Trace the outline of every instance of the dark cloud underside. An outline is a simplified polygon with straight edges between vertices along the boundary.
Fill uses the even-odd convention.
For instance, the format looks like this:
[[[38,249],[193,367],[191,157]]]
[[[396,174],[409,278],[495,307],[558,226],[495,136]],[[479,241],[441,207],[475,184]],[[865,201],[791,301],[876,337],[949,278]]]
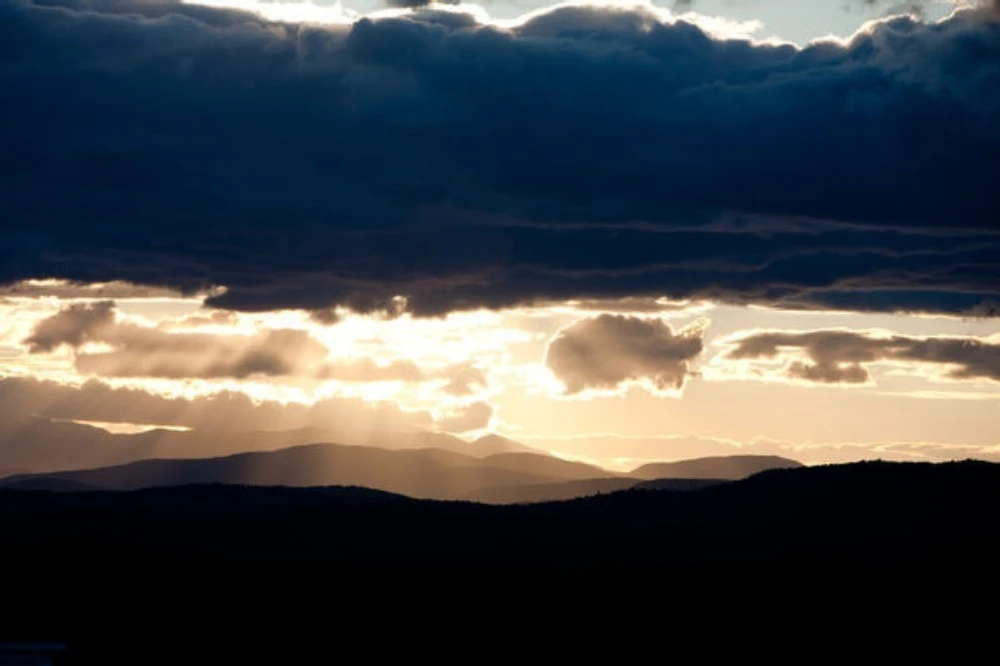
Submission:
[[[35,277],[135,283],[192,290],[220,284],[229,289],[211,303],[250,311],[275,308],[395,310],[399,294],[420,315],[545,300],[659,296],[867,310],[965,311],[1000,292],[995,171],[1000,154],[1000,25],[987,10],[965,11],[938,25],[897,18],[845,45],[771,46],[713,39],[689,24],[663,24],[647,11],[563,7],[506,31],[438,10],[336,28],[268,24],[248,14],[164,2],[105,0],[34,3],[0,0],[0,74],[5,90],[0,112],[1,197],[0,283]]]

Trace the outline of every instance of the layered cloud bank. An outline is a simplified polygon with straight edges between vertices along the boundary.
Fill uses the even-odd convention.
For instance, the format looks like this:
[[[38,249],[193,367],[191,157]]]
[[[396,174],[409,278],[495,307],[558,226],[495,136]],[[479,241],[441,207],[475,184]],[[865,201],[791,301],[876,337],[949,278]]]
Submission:
[[[944,376],[951,379],[986,379],[1000,382],[1000,337],[986,340],[960,337],[921,337],[897,335],[877,335],[845,330],[804,332],[764,332],[742,335],[733,340],[725,358],[734,360],[787,358],[791,360],[782,372],[789,378],[822,383],[864,383],[870,379],[869,363],[888,362],[903,365],[938,366]]]
[[[1000,239],[996,226],[995,164],[1000,154],[1000,24],[990,9],[967,10],[934,25],[896,17],[844,42],[778,46],[715,38],[658,10],[563,6],[506,29],[438,9],[338,26],[272,24],[249,14],[174,3],[118,0],[0,1],[0,72],[5,88],[0,141],[6,175],[0,185],[5,210],[0,228],[0,282],[53,276],[88,282],[118,280],[190,291],[222,286],[212,304],[246,311],[283,308],[411,311],[424,314],[570,298],[665,296],[805,308],[963,312],[997,295]]]
[[[337,358],[332,356],[328,347],[307,330],[292,328],[265,328],[252,334],[170,331],[169,327],[142,325],[120,319],[114,301],[70,303],[54,314],[37,322],[21,344],[33,355],[52,353],[65,346],[71,350],[76,371],[81,374],[108,377],[178,379],[235,379],[283,377],[346,382],[441,382],[444,393],[453,396],[469,396],[487,385],[487,378],[482,370],[469,361],[426,370],[407,358],[379,362],[371,358],[352,354]],[[216,313],[212,316],[188,317],[185,323],[214,324],[231,313]]]

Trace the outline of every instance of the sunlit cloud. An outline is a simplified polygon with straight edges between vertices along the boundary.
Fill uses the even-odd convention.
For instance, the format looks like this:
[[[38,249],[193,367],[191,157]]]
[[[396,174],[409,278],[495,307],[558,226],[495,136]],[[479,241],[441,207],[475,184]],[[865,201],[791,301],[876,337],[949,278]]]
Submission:
[[[0,341],[7,343],[0,357],[0,374],[45,377],[66,383],[87,376],[100,376],[119,386],[147,388],[164,394],[202,396],[219,391],[241,391],[256,399],[308,402],[336,395],[373,402],[394,401],[413,409],[452,409],[463,401],[488,398],[492,389],[486,366],[503,366],[506,356],[504,340],[520,340],[523,336],[506,327],[495,313],[458,315],[451,320],[377,320],[367,316],[354,316],[330,325],[321,325],[302,312],[243,313],[215,310],[196,310],[178,315],[167,300],[159,317],[153,311],[128,315],[115,303],[91,298],[82,300],[36,300],[33,308],[28,300],[7,307],[5,320]]]
[[[689,362],[697,358],[703,349],[703,333],[708,321],[700,321],[675,333],[670,326],[660,319],[618,315],[603,314],[596,317],[580,320],[562,329],[549,341],[545,357],[545,365],[562,384],[566,395],[572,396],[584,393],[616,393],[629,384],[638,383],[660,394],[679,394],[689,373]]]
[[[354,21],[360,14],[344,7],[341,2],[329,4],[319,4],[306,1],[278,2],[270,2],[266,0],[182,0],[183,4],[199,5],[222,9],[228,9],[248,12],[270,21],[327,25],[345,25]],[[396,10],[382,10],[379,14],[385,16],[393,16],[403,13]]]
[[[909,390],[905,391],[876,391],[876,395],[881,395],[899,397],[910,399],[933,400],[967,400],[978,401],[991,400],[996,402],[1000,407],[1000,392],[970,391],[959,391],[955,390],[951,391],[939,390]]]
[[[435,418],[427,411],[404,409],[395,404],[334,395],[290,393],[279,399],[255,394],[253,383],[232,384],[228,387],[203,383],[183,391],[170,392],[177,384],[161,381],[146,381],[141,387],[110,380],[91,380],[70,382],[45,381],[27,377],[0,377],[0,420],[11,422],[37,416],[58,420],[155,426],[181,429],[239,431],[315,428],[344,433],[387,432],[430,426]]]
[[[159,430],[163,430],[175,432],[190,432],[191,428],[183,426],[177,426],[131,423],[115,422],[93,421],[80,419],[71,421],[73,423],[91,426],[101,429],[112,434],[134,434],[145,433]]]
[[[494,408],[485,402],[476,402],[451,406],[447,408],[434,410],[435,428],[448,432],[463,433],[475,431],[483,431],[489,428],[494,414]]]
[[[28,279],[0,286],[0,297],[20,301],[34,301],[40,299],[53,299],[63,303],[78,300],[114,300],[171,301],[185,298],[178,292],[168,288],[139,285],[118,281],[99,283],[86,283],[72,282],[61,279]],[[211,291],[198,296],[191,296],[190,300],[199,302],[210,295]]]
[[[559,9],[579,7],[641,11],[661,22],[683,21],[696,25],[708,34],[720,39],[754,39],[764,26],[760,20],[738,20],[723,16],[714,16],[692,11],[676,13],[671,8],[659,6],[648,0],[578,0],[573,2],[553,3],[529,10],[511,18],[490,16],[490,1],[484,3],[400,1],[398,6],[381,7],[362,10],[349,7],[341,1],[321,4],[307,1],[227,0],[182,0],[184,4],[190,4],[249,12],[266,20],[285,23],[331,25],[347,25],[363,18],[371,20],[406,17],[419,19],[429,11],[447,15],[468,16],[476,25],[493,26],[506,29],[517,28]],[[771,38],[765,41],[775,43],[779,41]]]
[[[87,297],[24,296],[1,306],[0,374],[26,381],[33,377],[58,380],[62,405],[77,391],[89,403],[130,404],[123,396],[141,395],[182,404],[194,414],[225,409],[239,416],[242,425],[275,429],[313,424],[334,427],[316,410],[326,410],[351,424],[352,437],[365,428],[381,432],[374,413],[395,415],[386,422],[473,437],[496,430],[567,458],[622,469],[648,461],[740,453],[765,453],[816,462],[870,458],[933,460],[950,455],[993,456],[982,445],[964,444],[952,450],[934,446],[908,447],[899,442],[816,443],[763,438],[745,440],[720,434],[642,438],[587,434],[577,439],[538,438],[508,407],[513,396],[524,396],[542,414],[550,404],[579,404],[579,409],[626,413],[641,395],[688,399],[675,384],[710,379],[707,387],[748,380],[850,389],[860,386],[842,381],[831,383],[795,375],[793,363],[813,364],[809,334],[832,331],[822,325],[851,316],[843,313],[792,313],[784,311],[650,300],[571,301],[499,311],[472,311],[427,320],[404,315],[386,318],[348,313],[326,325],[299,311],[248,313],[207,309],[183,299],[134,312],[127,298],[111,306],[93,289]],[[317,344],[315,358],[301,365],[305,377],[258,374],[224,377],[173,376],[103,377],[100,391],[85,381],[87,366],[77,367],[79,357],[107,355],[141,342],[208,350],[262,340],[280,330],[292,330]],[[996,405],[1000,395],[989,378],[954,378],[954,364],[898,358],[877,345],[878,357],[860,364],[869,376],[863,385],[877,398]],[[996,321],[853,314],[859,322],[878,322],[879,328],[842,329],[852,344],[867,350],[875,341],[918,342],[965,339],[959,330],[979,331],[973,338],[990,346],[1000,340]],[[204,418],[150,418],[150,413],[121,407],[113,418],[99,409],[40,411],[36,401],[32,412],[87,423],[112,432],[142,432],[154,427],[203,428],[214,422]],[[573,394],[549,365],[552,342],[567,333],[577,343],[588,342],[593,358],[611,362],[613,378],[597,362],[561,368],[563,377],[586,385]],[[784,334],[797,345],[778,345],[774,356],[726,357],[743,340],[766,334]],[[799,329],[746,329],[742,320],[788,322]],[[581,322],[624,322],[595,338]],[[943,332],[929,337],[895,332],[888,325]],[[688,335],[699,337],[706,352],[690,354]],[[0,387],[0,400],[17,406],[10,389]],[[623,334],[631,326],[647,333],[639,338]],[[948,381],[955,389],[939,389],[927,382]],[[701,420],[702,433],[711,433],[717,424]],[[577,424],[570,418],[561,428],[574,433]],[[705,328],[706,313],[713,317],[713,326]]]
[[[488,381],[486,374],[481,369],[470,362],[466,362],[450,366],[444,370],[442,374],[447,383],[440,389],[448,394],[461,397],[476,393],[478,389],[486,388]]]
[[[871,369],[875,365],[916,369],[916,374],[929,378],[960,381],[979,380],[1000,381],[1000,337],[908,336],[882,331],[859,331],[842,329],[807,331],[751,331],[735,334],[715,343],[724,349],[709,365],[705,376],[716,379],[734,378],[771,380],[833,385],[875,385]]]
[[[333,369],[324,366],[328,350],[305,331],[292,329],[275,329],[252,336],[220,336],[204,333],[172,333],[117,320],[114,301],[99,301],[91,304],[72,304],[36,324],[30,336],[23,341],[32,354],[50,352],[64,345],[75,350],[75,367],[80,373],[114,377],[204,378],[241,378],[255,375],[274,376],[322,376]],[[93,342],[101,346],[94,350]]]
[[[574,299],[566,301],[538,304],[527,312],[587,314],[592,315],[610,313],[629,315],[656,315],[660,318],[674,318],[703,315],[711,311],[715,306],[712,302],[676,301],[663,297],[625,297],[610,299]]]

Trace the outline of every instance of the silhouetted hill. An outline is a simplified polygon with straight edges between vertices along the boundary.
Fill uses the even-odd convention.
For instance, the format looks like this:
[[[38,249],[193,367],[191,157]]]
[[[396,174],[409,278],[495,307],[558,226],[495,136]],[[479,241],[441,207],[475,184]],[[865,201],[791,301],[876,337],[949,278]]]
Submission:
[[[554,501],[561,501],[630,489],[637,490],[660,490],[693,491],[732,481],[725,479],[705,479],[691,478],[669,479],[657,479],[649,481],[640,481],[630,476],[606,476],[602,477],[524,486],[501,486],[475,490],[465,495],[462,499],[494,504],[532,503]]]
[[[693,478],[661,478],[648,481],[642,481],[634,484],[632,488],[636,490],[677,490],[681,491],[698,490],[719,484],[732,482],[727,479]]]
[[[0,469],[15,470],[29,470],[33,472],[85,468],[109,465],[151,456],[156,450],[152,438],[138,438],[131,436],[113,435],[99,428],[81,424],[56,421],[40,418],[25,418],[0,423]]]
[[[417,563],[434,554],[425,564],[451,563],[475,555],[477,562],[555,564],[554,555],[580,563],[609,563],[591,550],[576,550],[581,538],[621,563],[653,563],[660,560],[737,559],[745,557],[858,556],[923,544],[912,556],[942,555],[999,538],[993,527],[1000,504],[1000,464],[969,462],[935,464],[874,462],[767,471],[747,479],[684,492],[624,490],[571,501],[512,506],[414,500],[395,496],[377,504],[367,502],[370,492],[384,499],[385,493],[355,488],[350,514],[340,511],[344,490],[206,485],[119,492],[0,491],[0,516],[6,529],[0,547],[29,546],[38,535],[36,518],[46,512],[45,533],[67,536],[101,525],[100,534],[184,553],[215,552],[238,559],[270,557],[351,559],[375,549],[394,562],[405,552]],[[314,463],[318,456],[343,457],[353,447],[309,446],[282,451],[295,471],[301,458]],[[278,463],[273,453],[236,455],[244,469],[255,469],[264,454],[270,463]],[[252,535],[257,547],[245,552],[228,541],[238,533],[240,543]],[[313,535],[308,540],[276,538],[294,533]],[[134,509],[141,506],[144,519],[133,523]],[[989,556],[988,552],[971,551],[970,557]]]
[[[737,456],[724,456],[706,457],[666,463],[649,463],[632,470],[631,475],[646,479],[710,479],[735,480],[744,478],[768,469],[796,468],[804,466],[801,462],[777,456],[749,455],[739,455]]]
[[[562,479],[580,480],[604,477],[614,477],[623,476],[599,467],[587,464],[563,459],[539,453],[504,453],[487,456],[482,459],[482,463],[495,468],[541,474]]]
[[[968,461],[948,464],[870,463],[767,471],[744,480],[687,492],[626,490],[572,501],[510,506],[414,500],[360,489],[294,488],[203,485],[122,492],[0,491],[0,559],[5,569],[2,601],[9,612],[0,630],[7,636],[68,643],[75,665],[308,663],[351,649],[375,658],[429,655],[468,658],[469,639],[507,661],[540,639],[561,654],[595,655],[592,641],[569,641],[552,623],[567,621],[592,633],[611,631],[617,651],[624,631],[654,632],[668,622],[678,641],[701,646],[722,627],[743,653],[773,626],[822,642],[835,631],[866,649],[874,636],[890,637],[894,656],[901,634],[885,629],[886,618],[938,632],[953,617],[963,632],[977,631],[976,618],[992,618],[981,603],[995,597],[991,572],[998,546],[997,517],[1000,513],[1000,465]],[[490,644],[503,620],[519,622],[518,637]],[[442,639],[442,625],[462,639]],[[961,654],[961,640],[947,654]]]
[[[462,499],[493,504],[532,503],[567,500],[632,488],[636,482],[635,478],[623,477],[606,477],[600,478],[566,481],[554,483],[489,487],[473,491],[464,495]]]
[[[0,488],[12,490],[35,490],[61,492],[88,491],[94,491],[102,489],[74,480],[43,476],[30,476],[26,477],[0,481]]]

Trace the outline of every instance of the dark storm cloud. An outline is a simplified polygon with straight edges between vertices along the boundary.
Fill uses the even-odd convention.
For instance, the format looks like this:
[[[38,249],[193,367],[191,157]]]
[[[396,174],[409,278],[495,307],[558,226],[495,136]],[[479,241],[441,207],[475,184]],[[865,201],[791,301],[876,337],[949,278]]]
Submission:
[[[988,379],[1000,382],[1000,343],[974,338],[948,337],[914,337],[901,335],[882,337],[857,332],[834,330],[802,333],[786,332],[769,332],[754,334],[731,341],[733,345],[726,357],[732,359],[774,358],[787,353],[804,354],[809,361],[792,361],[783,371],[791,378],[824,383],[866,383],[870,377],[866,364],[885,361],[937,364],[947,366],[947,376],[956,379]]]
[[[702,330],[697,328],[675,332],[663,320],[604,314],[577,322],[561,330],[549,343],[544,363],[564,385],[567,394],[576,394],[588,389],[612,390],[629,381],[645,380],[660,390],[681,388],[688,374],[688,362],[698,356],[703,348]]]
[[[5,167],[0,186],[0,282],[43,276],[88,281],[119,280],[191,291],[222,284],[229,289],[209,302],[233,309],[303,308],[398,312],[402,304],[419,315],[549,300],[663,296],[809,308],[963,311],[998,293],[995,165],[1000,155],[1000,25],[984,10],[961,12],[938,25],[897,18],[843,46],[827,42],[802,49],[713,39],[691,24],[663,24],[647,10],[562,7],[507,31],[439,10],[339,27],[266,23],[248,14],[165,2],[49,0],[49,6],[0,0],[0,76],[4,83],[0,145]]]

